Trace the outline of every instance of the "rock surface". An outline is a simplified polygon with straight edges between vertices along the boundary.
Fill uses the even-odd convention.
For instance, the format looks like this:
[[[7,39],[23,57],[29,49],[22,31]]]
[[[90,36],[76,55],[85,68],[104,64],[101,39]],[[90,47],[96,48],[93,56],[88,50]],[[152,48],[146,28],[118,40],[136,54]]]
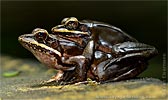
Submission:
[[[3,99],[3,100],[8,99],[20,99],[24,100],[27,99],[32,100],[30,99],[42,100],[40,99],[47,100],[79,100],[83,99],[88,100],[110,100],[116,100],[120,99],[124,100],[128,100],[133,99],[131,100],[140,99],[155,99],[159,100],[162,99],[166,99],[168,94],[168,88],[167,84],[163,82],[158,79],[150,78],[145,78],[133,79],[125,81],[102,84],[95,83],[91,81],[90,80],[88,84],[78,84],[61,86],[57,86],[49,85],[51,86],[40,85],[42,81],[48,80],[51,76],[55,74],[56,72],[55,70],[49,69],[49,70],[42,65],[36,61],[35,62],[30,60],[24,59],[16,59],[9,57],[5,56],[1,56],[1,72],[0,87],[1,85],[0,94],[0,100]],[[14,70],[22,72],[16,76],[6,77],[2,76],[4,72]]]

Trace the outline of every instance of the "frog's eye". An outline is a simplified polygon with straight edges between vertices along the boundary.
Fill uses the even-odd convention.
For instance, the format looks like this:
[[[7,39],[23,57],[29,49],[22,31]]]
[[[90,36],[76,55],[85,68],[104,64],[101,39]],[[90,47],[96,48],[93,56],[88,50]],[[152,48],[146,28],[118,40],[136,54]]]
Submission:
[[[78,26],[78,22],[73,21],[69,21],[66,25],[66,28],[72,30],[77,28]]]
[[[78,25],[78,21],[77,18],[73,17],[69,17],[71,18],[64,18],[61,23],[61,24],[65,25],[66,28],[71,30],[76,29],[77,29]]]
[[[44,31],[38,31],[40,32],[36,32],[35,35],[35,39],[38,41],[45,41],[47,39],[48,35],[48,33]]]
[[[47,39],[48,35],[48,34],[47,30],[39,28],[37,28],[33,30],[32,33],[33,34],[34,34],[35,39],[38,41],[43,41]]]

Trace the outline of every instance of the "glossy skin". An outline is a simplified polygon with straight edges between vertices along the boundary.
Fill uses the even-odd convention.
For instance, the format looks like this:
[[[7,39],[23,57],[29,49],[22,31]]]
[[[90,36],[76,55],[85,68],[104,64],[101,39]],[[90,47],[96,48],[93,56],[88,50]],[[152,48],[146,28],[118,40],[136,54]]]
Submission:
[[[23,35],[19,37],[19,41],[20,41],[22,45],[34,54],[38,60],[47,65],[60,71],[55,77],[54,77],[47,82],[57,81],[59,84],[63,82],[67,84],[73,83],[81,81],[85,81],[88,78],[101,82],[118,81],[128,79],[135,77],[145,70],[147,66],[147,61],[151,58],[157,54],[157,50],[152,46],[140,43],[135,39],[114,26],[100,22],[88,20],[79,21],[73,17],[69,17],[71,18],[66,18],[62,20],[61,25],[52,28],[52,34],[48,34],[46,30],[42,29],[36,29],[32,32],[31,37],[27,35]],[[33,49],[30,47],[39,47]],[[45,33],[42,35],[39,33]],[[40,40],[39,37],[43,37]],[[35,43],[31,41],[36,41]]]

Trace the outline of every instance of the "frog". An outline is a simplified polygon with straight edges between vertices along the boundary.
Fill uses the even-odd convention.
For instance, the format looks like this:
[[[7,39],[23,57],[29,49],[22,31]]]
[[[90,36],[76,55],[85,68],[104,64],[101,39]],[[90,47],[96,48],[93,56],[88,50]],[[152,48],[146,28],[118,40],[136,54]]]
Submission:
[[[22,46],[30,51],[39,61],[45,65],[50,68],[54,68],[54,69],[58,70],[58,73],[50,79],[47,81],[44,82],[46,83],[50,83],[54,81],[60,84],[66,83],[64,82],[69,82],[71,80],[72,76],[75,77],[77,77],[77,75],[73,74],[74,68],[75,70],[75,64],[71,61],[78,59],[78,63],[79,62],[79,58],[82,63],[84,57],[79,55],[83,52],[84,46],[84,44],[79,45],[74,42],[68,40],[57,36],[55,35],[49,34],[47,30],[39,28],[35,28],[30,34],[25,34],[18,37],[18,39]],[[67,58],[72,60],[70,61],[72,62],[68,62]],[[84,37],[88,36],[89,35],[85,34]],[[72,53],[72,50],[74,50],[76,51]],[[82,72],[87,72],[83,70],[82,70]],[[78,77],[77,79],[79,79]],[[83,78],[82,80],[84,80]]]
[[[37,59],[41,62],[50,67],[59,70],[57,74],[47,81],[47,83],[54,82],[60,84],[64,83],[65,84],[72,84],[78,82],[86,81],[88,77],[89,78],[98,82],[103,83],[119,81],[134,78],[144,71],[148,65],[148,60],[149,60],[158,54],[157,49],[153,46],[146,44],[138,42],[137,40],[120,29],[116,27],[106,23],[97,21],[88,20],[84,20],[78,21],[78,19],[74,17],[69,17],[62,20],[60,25],[57,25],[51,29],[51,33],[50,34],[44,29],[37,28],[33,30],[31,34],[26,34],[19,36],[18,40],[25,48],[32,52]]]

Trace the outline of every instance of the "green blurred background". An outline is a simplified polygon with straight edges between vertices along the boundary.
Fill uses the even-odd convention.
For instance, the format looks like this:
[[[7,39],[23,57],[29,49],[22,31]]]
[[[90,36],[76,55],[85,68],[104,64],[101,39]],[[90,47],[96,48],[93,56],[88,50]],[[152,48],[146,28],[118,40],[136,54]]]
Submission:
[[[150,65],[148,69],[143,73],[139,76],[147,77],[151,77],[158,78],[165,80],[164,74],[165,72],[165,64],[163,65],[164,59],[165,61],[165,57],[167,50],[167,1],[2,1],[1,4],[1,52],[3,55],[7,55],[19,58],[30,58],[35,59],[35,57],[28,51],[21,46],[17,40],[19,35],[24,34],[31,33],[32,30],[37,27],[47,29],[50,33],[51,27],[58,25],[63,18],[72,16],[76,17],[80,20],[84,19],[88,19],[100,21],[108,23],[120,28],[124,31],[137,39],[138,41],[155,46],[159,50],[159,55],[151,60],[150,61]],[[167,73],[167,67],[166,70]]]

